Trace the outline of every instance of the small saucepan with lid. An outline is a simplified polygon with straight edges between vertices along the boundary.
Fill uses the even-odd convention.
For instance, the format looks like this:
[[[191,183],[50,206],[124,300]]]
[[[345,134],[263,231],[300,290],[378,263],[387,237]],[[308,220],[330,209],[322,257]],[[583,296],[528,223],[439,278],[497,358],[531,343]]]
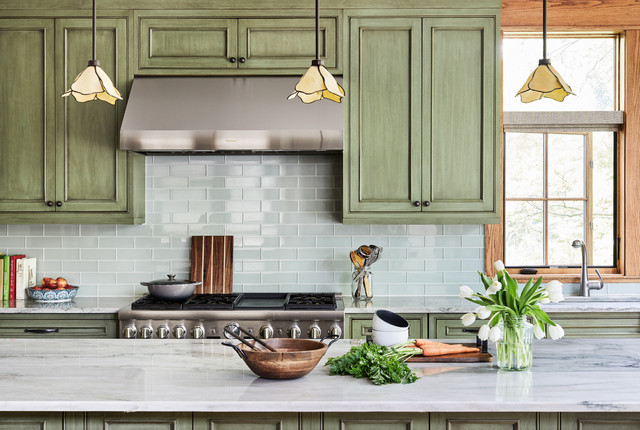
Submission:
[[[203,283],[201,281],[181,280],[175,279],[175,275],[171,274],[167,274],[168,279],[163,279],[146,282],[141,282],[141,285],[147,286],[149,292],[153,297],[166,300],[173,300],[177,301],[186,299],[193,295],[196,286],[197,286]]]

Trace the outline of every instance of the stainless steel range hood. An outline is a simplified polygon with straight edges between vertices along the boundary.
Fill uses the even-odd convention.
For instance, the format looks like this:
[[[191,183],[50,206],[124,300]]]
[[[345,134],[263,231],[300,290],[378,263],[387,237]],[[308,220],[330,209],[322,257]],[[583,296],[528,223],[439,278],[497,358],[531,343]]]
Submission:
[[[145,153],[208,152],[214,151],[235,152],[260,152],[341,151],[343,147],[343,105],[328,100],[306,105],[297,100],[287,100],[299,77],[284,77],[136,77],[133,82],[120,132],[120,149]]]

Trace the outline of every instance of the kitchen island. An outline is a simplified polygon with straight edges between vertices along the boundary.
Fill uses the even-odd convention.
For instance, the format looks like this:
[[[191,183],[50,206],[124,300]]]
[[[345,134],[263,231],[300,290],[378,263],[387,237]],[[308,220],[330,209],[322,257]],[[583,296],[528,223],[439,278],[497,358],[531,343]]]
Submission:
[[[576,428],[588,422],[597,422],[595,429],[640,427],[640,339],[572,339],[534,341],[534,368],[523,372],[498,371],[491,363],[434,363],[409,365],[421,377],[415,384],[375,386],[368,381],[347,376],[330,376],[325,358],[343,354],[360,341],[342,340],[331,346],[319,365],[307,376],[294,380],[267,380],[256,377],[230,348],[223,347],[220,340],[68,339],[0,339],[0,428],[23,428],[16,425],[25,422],[46,423],[48,429],[145,429],[210,429],[224,421],[226,429],[326,429],[353,428],[386,430],[396,428],[430,429],[463,428],[471,423],[481,423],[483,429],[503,428],[542,429]]]

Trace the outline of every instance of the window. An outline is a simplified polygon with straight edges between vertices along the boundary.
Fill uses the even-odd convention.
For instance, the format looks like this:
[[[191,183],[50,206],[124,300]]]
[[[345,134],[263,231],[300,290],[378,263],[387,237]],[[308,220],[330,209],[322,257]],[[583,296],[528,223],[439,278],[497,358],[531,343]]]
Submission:
[[[577,95],[569,95],[562,103],[547,99],[525,104],[514,96],[537,64],[536,52],[541,52],[542,44],[540,35],[506,33],[503,42],[504,171],[502,243],[503,259],[508,267],[532,267],[552,269],[580,266],[581,260],[580,250],[571,246],[575,239],[585,241],[589,266],[610,268],[609,273],[615,273],[619,258],[620,218],[618,186],[622,163],[618,158],[623,116],[619,109],[620,37],[615,34],[552,34],[548,40],[548,55],[552,63]]]

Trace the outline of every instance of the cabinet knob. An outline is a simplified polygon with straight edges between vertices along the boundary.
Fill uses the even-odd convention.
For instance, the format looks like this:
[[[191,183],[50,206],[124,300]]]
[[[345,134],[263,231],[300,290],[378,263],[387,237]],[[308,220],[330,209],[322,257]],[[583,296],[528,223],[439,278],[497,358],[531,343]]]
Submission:
[[[430,206],[430,201],[426,201],[422,204],[426,207]]]
[[[237,60],[241,63],[245,63],[246,62],[246,58],[245,57],[241,57]]]
[[[422,204],[418,201],[416,201],[412,204],[416,207],[420,207],[421,205]]]
[[[236,62],[236,58],[234,57],[230,57],[229,60],[231,63],[235,63]]]
[[[53,206],[53,202],[51,201],[47,201],[46,204],[48,207],[52,207]]]
[[[62,206],[62,202],[61,201],[57,201],[56,204],[57,207],[61,207]]]

